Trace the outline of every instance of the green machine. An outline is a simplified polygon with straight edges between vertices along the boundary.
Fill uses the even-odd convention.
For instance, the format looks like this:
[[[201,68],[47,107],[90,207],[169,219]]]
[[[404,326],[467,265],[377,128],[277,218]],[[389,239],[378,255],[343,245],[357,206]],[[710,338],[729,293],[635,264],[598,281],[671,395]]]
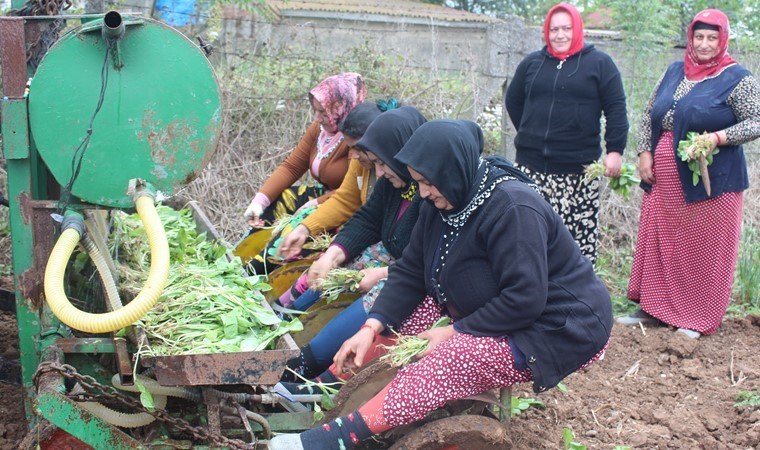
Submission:
[[[147,358],[140,361],[142,375],[151,372],[151,381],[134,382],[136,345],[116,332],[140,319],[159,298],[168,276],[169,252],[165,234],[154,205],[156,200],[173,195],[200,173],[213,155],[221,130],[220,94],[214,73],[203,50],[177,31],[157,21],[110,12],[93,18],[59,38],[49,37],[69,16],[0,17],[0,61],[2,65],[2,138],[7,171],[14,282],[26,416],[31,424],[26,446],[55,449],[210,448],[266,448],[266,440],[276,431],[298,431],[314,427],[314,412],[305,406],[323,401],[323,395],[292,395],[276,390],[287,360],[299,354],[297,343],[286,333],[273,350]],[[140,293],[125,305],[114,300],[105,281],[99,299],[70,299],[66,274],[75,247],[85,247],[101,278],[111,272],[106,248],[107,214],[113,210],[137,210],[150,242],[150,274]],[[483,394],[442,408],[421,424],[383,438],[392,449],[477,448],[504,442],[511,392],[507,389],[489,396]],[[363,369],[342,388],[323,421],[347,414],[387,386],[396,371],[376,363]],[[157,394],[184,399],[169,405],[157,403],[154,412],[145,408],[133,393],[141,387]],[[200,208],[192,207],[198,228],[212,236],[216,233]],[[103,403],[118,407],[116,412],[102,410]],[[292,273],[299,277],[304,267],[297,267]]]
[[[297,346],[288,335],[280,350],[234,355],[196,355],[155,362],[156,390],[193,388],[187,406],[174,411],[147,412],[135,396],[111,388],[111,375],[116,375],[122,388],[135,391],[133,373],[135,345],[114,333],[139,319],[158,299],[168,276],[169,250],[154,203],[174,194],[198,175],[213,155],[221,132],[220,94],[214,72],[203,50],[176,30],[150,19],[111,12],[88,19],[40,51],[40,43],[50,39],[50,29],[59,29],[68,16],[0,17],[0,52],[3,78],[2,113],[3,150],[7,169],[13,267],[25,405],[31,435],[42,448],[255,448],[255,441],[270,435],[272,429],[308,429],[311,415],[286,412],[265,418],[249,411],[232,426],[222,422],[228,407],[215,385],[247,385],[244,399],[277,404],[273,394],[252,389],[255,385],[275,385],[288,358],[297,354]],[[81,243],[94,260],[100,274],[109,271],[105,236],[108,232],[107,213],[115,209],[138,211],[151,245],[151,266],[146,285],[130,303],[104,306],[109,299],[83,306],[84,299],[69,299],[66,273],[74,249]],[[134,414],[153,415],[150,435],[122,422]],[[116,418],[84,406],[104,400],[119,407]],[[194,207],[195,220],[204,231],[214,230],[199,208]],[[92,400],[73,400],[74,390],[84,388]]]

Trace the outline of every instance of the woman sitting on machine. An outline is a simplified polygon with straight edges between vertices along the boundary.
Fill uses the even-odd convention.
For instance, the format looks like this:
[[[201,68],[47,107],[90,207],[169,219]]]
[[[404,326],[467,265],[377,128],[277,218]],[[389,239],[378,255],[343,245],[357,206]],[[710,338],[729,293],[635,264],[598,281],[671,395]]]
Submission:
[[[435,120],[420,126],[395,159],[406,165],[424,200],[410,242],[401,259],[391,267],[388,279],[359,331],[342,345],[334,360],[337,373],[362,367],[375,354],[373,344],[392,328],[408,334],[431,326],[442,315],[450,316],[454,324],[421,332],[418,336],[429,340],[429,347],[420,360],[401,369],[390,384],[357,411],[300,434],[277,435],[270,443],[271,450],[352,448],[362,440],[395,427],[418,421],[450,400],[460,399],[494,389],[531,381],[536,393],[554,387],[565,377],[603,356],[613,324],[610,296],[555,211],[536,191],[529,179],[502,159],[482,158],[482,131],[473,121]]]
[[[383,113],[374,120],[356,146],[375,166],[375,172],[379,179],[369,200],[342,228],[326,251],[279,301],[284,306],[300,310],[308,309],[321,295],[318,288],[309,290],[307,286],[317,286],[330,270],[349,262],[348,267],[362,271],[364,276],[360,283],[360,290],[367,293],[343,311],[330,322],[302,349],[300,357],[290,361],[289,366],[303,376],[310,377],[320,373],[329,367],[337,350],[343,342],[357,331],[366,318],[365,305],[369,305],[380,290],[388,273],[388,265],[398,258],[407,244],[418,215],[420,198],[405,166],[394,160],[394,156],[404,145],[418,127],[427,121],[415,107],[404,106],[397,109]]]

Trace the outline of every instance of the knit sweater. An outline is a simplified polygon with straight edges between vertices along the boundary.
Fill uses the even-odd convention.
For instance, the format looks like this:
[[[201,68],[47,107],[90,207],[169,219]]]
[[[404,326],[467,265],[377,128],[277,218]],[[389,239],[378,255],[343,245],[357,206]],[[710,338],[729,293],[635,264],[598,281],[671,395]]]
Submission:
[[[332,196],[319,206],[317,210],[301,222],[309,229],[311,235],[317,235],[336,228],[346,222],[367,200],[369,189],[372,183],[373,170],[365,168],[358,160],[350,160],[348,170],[342,183]]]
[[[320,124],[315,121],[309,126],[297,145],[288,156],[269,177],[259,190],[272,202],[286,189],[292,186],[310,169],[311,165],[317,154],[317,142],[320,132]],[[325,186],[326,193],[317,199],[321,203],[331,196],[333,191],[341,185],[349,165],[348,154],[348,146],[342,141],[329,156],[319,163],[319,176],[316,180]]]
[[[608,341],[612,327],[612,309],[609,295],[604,285],[595,275],[590,261],[582,255],[562,220],[542,198],[526,184],[513,180],[501,183],[460,229],[452,246],[446,248],[445,264],[436,277],[439,289],[432,282],[439,258],[438,250],[443,233],[454,231],[443,220],[439,211],[426,201],[420,208],[419,219],[403,256],[389,269],[389,276],[368,317],[378,319],[388,327],[396,327],[412,313],[426,295],[445,299],[443,304],[455,320],[454,328],[459,332],[479,336],[508,337],[524,355],[534,377],[534,391],[547,390],[596,355]]]
[[[378,180],[371,195],[366,204],[361,207],[340,231],[331,244],[341,246],[346,256],[346,261],[350,261],[361,253],[367,247],[381,241],[390,254],[395,258],[399,258],[407,245],[418,216],[421,199],[417,193],[400,219],[396,220],[403,201],[401,197],[401,190],[394,188],[388,180],[383,178]]]
[[[606,120],[605,137],[607,152],[623,153],[627,142],[628,125],[625,96],[620,74],[612,59],[606,54],[595,49],[593,45],[586,45],[580,52],[561,61],[550,55],[546,49],[529,54],[518,66],[506,92],[505,103],[508,114],[517,132],[515,140],[517,162],[537,172],[561,174],[583,172],[584,166],[599,159],[602,151],[600,143],[601,117],[603,111]]]

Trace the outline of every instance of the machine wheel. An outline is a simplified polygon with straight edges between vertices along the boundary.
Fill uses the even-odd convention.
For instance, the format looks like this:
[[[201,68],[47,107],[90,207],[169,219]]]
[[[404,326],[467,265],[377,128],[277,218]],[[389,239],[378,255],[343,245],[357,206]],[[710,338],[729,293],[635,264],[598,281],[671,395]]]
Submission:
[[[376,360],[362,369],[343,386],[337,395],[333,398],[334,408],[326,412],[324,422],[328,422],[342,416],[344,416],[356,410],[372,398],[390,383],[396,375],[398,368],[394,368],[383,362]]]
[[[481,416],[471,416],[467,415],[444,418],[431,422],[420,427],[407,434],[391,446],[390,450],[504,450],[512,448],[511,440],[507,431],[503,424],[496,420]]]

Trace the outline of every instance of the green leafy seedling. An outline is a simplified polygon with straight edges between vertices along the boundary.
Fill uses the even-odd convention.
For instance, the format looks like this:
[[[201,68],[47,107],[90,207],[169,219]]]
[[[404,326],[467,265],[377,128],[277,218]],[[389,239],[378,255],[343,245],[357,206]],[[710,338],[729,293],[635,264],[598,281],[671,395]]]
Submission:
[[[530,408],[533,407],[543,408],[546,405],[542,402],[533,398],[522,398],[513,396],[511,399],[511,414],[513,417],[518,415]]]

